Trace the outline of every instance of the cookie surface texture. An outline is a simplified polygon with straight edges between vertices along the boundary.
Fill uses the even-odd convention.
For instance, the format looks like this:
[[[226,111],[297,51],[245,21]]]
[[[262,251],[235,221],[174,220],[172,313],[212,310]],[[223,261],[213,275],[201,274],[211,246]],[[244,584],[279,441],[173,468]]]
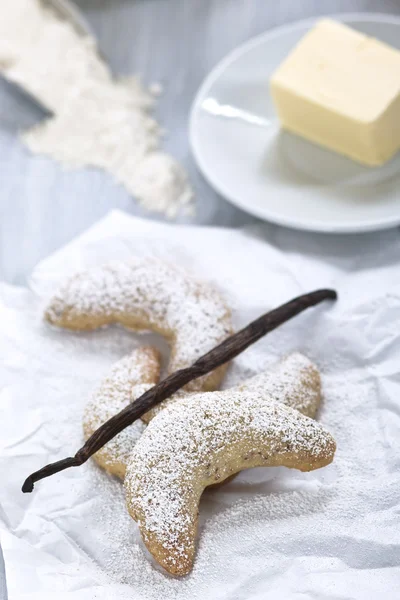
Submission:
[[[169,341],[171,354],[167,373],[189,366],[198,358],[228,337],[232,333],[231,314],[225,302],[217,290],[210,284],[196,280],[179,268],[155,258],[132,258],[124,262],[118,261],[110,262],[74,275],[62,285],[50,302],[45,313],[46,320],[53,325],[73,330],[90,330],[116,323],[134,330],[152,330],[164,336]],[[223,366],[188,385],[186,389],[208,391],[218,388],[227,367]]]
[[[84,412],[83,423],[85,439],[89,438],[101,425],[140,396],[158,382],[160,371],[160,356],[154,347],[143,347],[136,350],[116,363],[107,376],[93,392]],[[298,410],[307,416],[314,417],[321,401],[320,377],[317,368],[303,355],[296,353],[281,361],[269,369],[245,381],[232,389],[243,391],[267,394],[271,398]],[[144,430],[144,425],[139,420],[124,430],[93,456],[96,462],[107,471],[124,480],[128,459],[137,441]],[[176,394],[169,400],[169,404],[176,403],[186,392]],[[156,412],[150,411],[146,416],[154,416]],[[193,401],[197,400],[194,394]]]
[[[221,392],[197,393],[180,399],[160,412],[151,422],[133,449],[128,463],[125,480],[127,506],[132,518],[137,521],[144,543],[157,561],[171,574],[182,576],[190,572],[194,559],[200,497],[206,487],[219,482],[244,469],[262,466],[282,466],[308,471],[325,466],[332,461],[336,447],[333,437],[319,424],[292,406],[300,406],[305,413],[314,413],[320,397],[320,382],[312,367],[313,376],[304,376],[304,369],[309,373],[310,362],[297,353],[285,359],[284,364],[273,368],[266,378],[266,385],[260,383],[263,376],[258,376],[242,387]]]
[[[119,361],[113,366],[109,374],[93,392],[90,399],[85,408],[83,419],[83,426],[85,439],[89,438],[100,426],[144,393],[158,382],[160,373],[160,360],[158,351],[152,347],[141,347]],[[121,432],[95,454],[94,458],[99,465],[110,473],[122,479],[125,477],[126,465],[133,447],[146,427],[139,419]]]

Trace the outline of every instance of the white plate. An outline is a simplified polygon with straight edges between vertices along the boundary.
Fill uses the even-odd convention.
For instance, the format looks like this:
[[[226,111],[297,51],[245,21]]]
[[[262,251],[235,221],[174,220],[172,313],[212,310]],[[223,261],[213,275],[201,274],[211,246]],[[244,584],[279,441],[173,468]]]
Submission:
[[[400,224],[400,153],[389,163],[380,168],[365,168],[350,160],[280,130],[269,93],[269,76],[299,40],[317,22],[315,18],[270,31],[248,42],[234,51],[219,64],[206,79],[198,93],[193,105],[190,122],[190,139],[193,152],[200,170],[213,187],[229,201],[246,211],[261,218],[283,225],[303,230],[344,233],[368,231],[392,227]],[[331,17],[347,23],[354,28],[400,48],[400,19],[393,16],[373,14],[346,14]]]

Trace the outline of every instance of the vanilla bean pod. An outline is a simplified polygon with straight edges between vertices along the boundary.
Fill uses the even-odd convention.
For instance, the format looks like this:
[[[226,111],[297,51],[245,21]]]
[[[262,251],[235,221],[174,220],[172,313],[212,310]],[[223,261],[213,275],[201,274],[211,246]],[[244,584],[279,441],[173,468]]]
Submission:
[[[97,429],[75,455],[48,465],[28,476],[21,489],[25,493],[32,492],[34,483],[68,468],[80,466],[118,434],[152,408],[166,399],[193,380],[205,375],[220,366],[236,357],[250,346],[268,333],[305,310],[325,300],[334,300],[338,297],[334,290],[322,289],[300,296],[260,317],[238,332],[234,334],[196,361],[192,366],[175,372],[149,390]]]

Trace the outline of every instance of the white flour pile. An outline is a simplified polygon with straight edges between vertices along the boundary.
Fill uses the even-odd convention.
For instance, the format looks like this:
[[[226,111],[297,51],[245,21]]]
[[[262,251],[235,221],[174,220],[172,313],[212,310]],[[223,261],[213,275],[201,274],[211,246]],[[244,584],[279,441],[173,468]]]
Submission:
[[[9,79],[17,83],[54,114],[54,115],[22,135],[23,139],[32,152],[49,156],[68,167],[77,168],[90,166],[100,168],[108,172],[132,194],[146,209],[163,213],[172,219],[182,208],[186,213],[191,211],[192,191],[185,172],[175,159],[159,149],[163,130],[150,114],[158,88],[154,86],[153,93],[145,88],[136,77],[115,80],[107,67],[97,54],[95,40],[81,37],[68,22],[60,20],[38,0],[0,0],[0,71]]]

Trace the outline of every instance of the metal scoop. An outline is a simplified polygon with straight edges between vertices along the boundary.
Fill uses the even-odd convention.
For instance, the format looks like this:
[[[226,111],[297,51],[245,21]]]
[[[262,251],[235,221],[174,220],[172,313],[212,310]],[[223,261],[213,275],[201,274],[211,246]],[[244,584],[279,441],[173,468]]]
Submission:
[[[90,28],[86,21],[76,6],[67,0],[40,0],[41,3],[47,8],[51,9],[60,20],[68,21],[72,25],[74,29],[80,36],[85,37],[89,36],[94,37]],[[12,82],[23,94],[28,97],[48,113],[49,110],[40,99],[35,97],[31,92],[23,88],[15,82]],[[99,56],[103,61],[105,60],[102,54],[98,52]]]
[[[84,18],[76,7],[67,0],[41,0],[42,4],[49,7],[62,19],[67,20],[71,23],[78,34],[84,36],[92,35],[91,29]]]

